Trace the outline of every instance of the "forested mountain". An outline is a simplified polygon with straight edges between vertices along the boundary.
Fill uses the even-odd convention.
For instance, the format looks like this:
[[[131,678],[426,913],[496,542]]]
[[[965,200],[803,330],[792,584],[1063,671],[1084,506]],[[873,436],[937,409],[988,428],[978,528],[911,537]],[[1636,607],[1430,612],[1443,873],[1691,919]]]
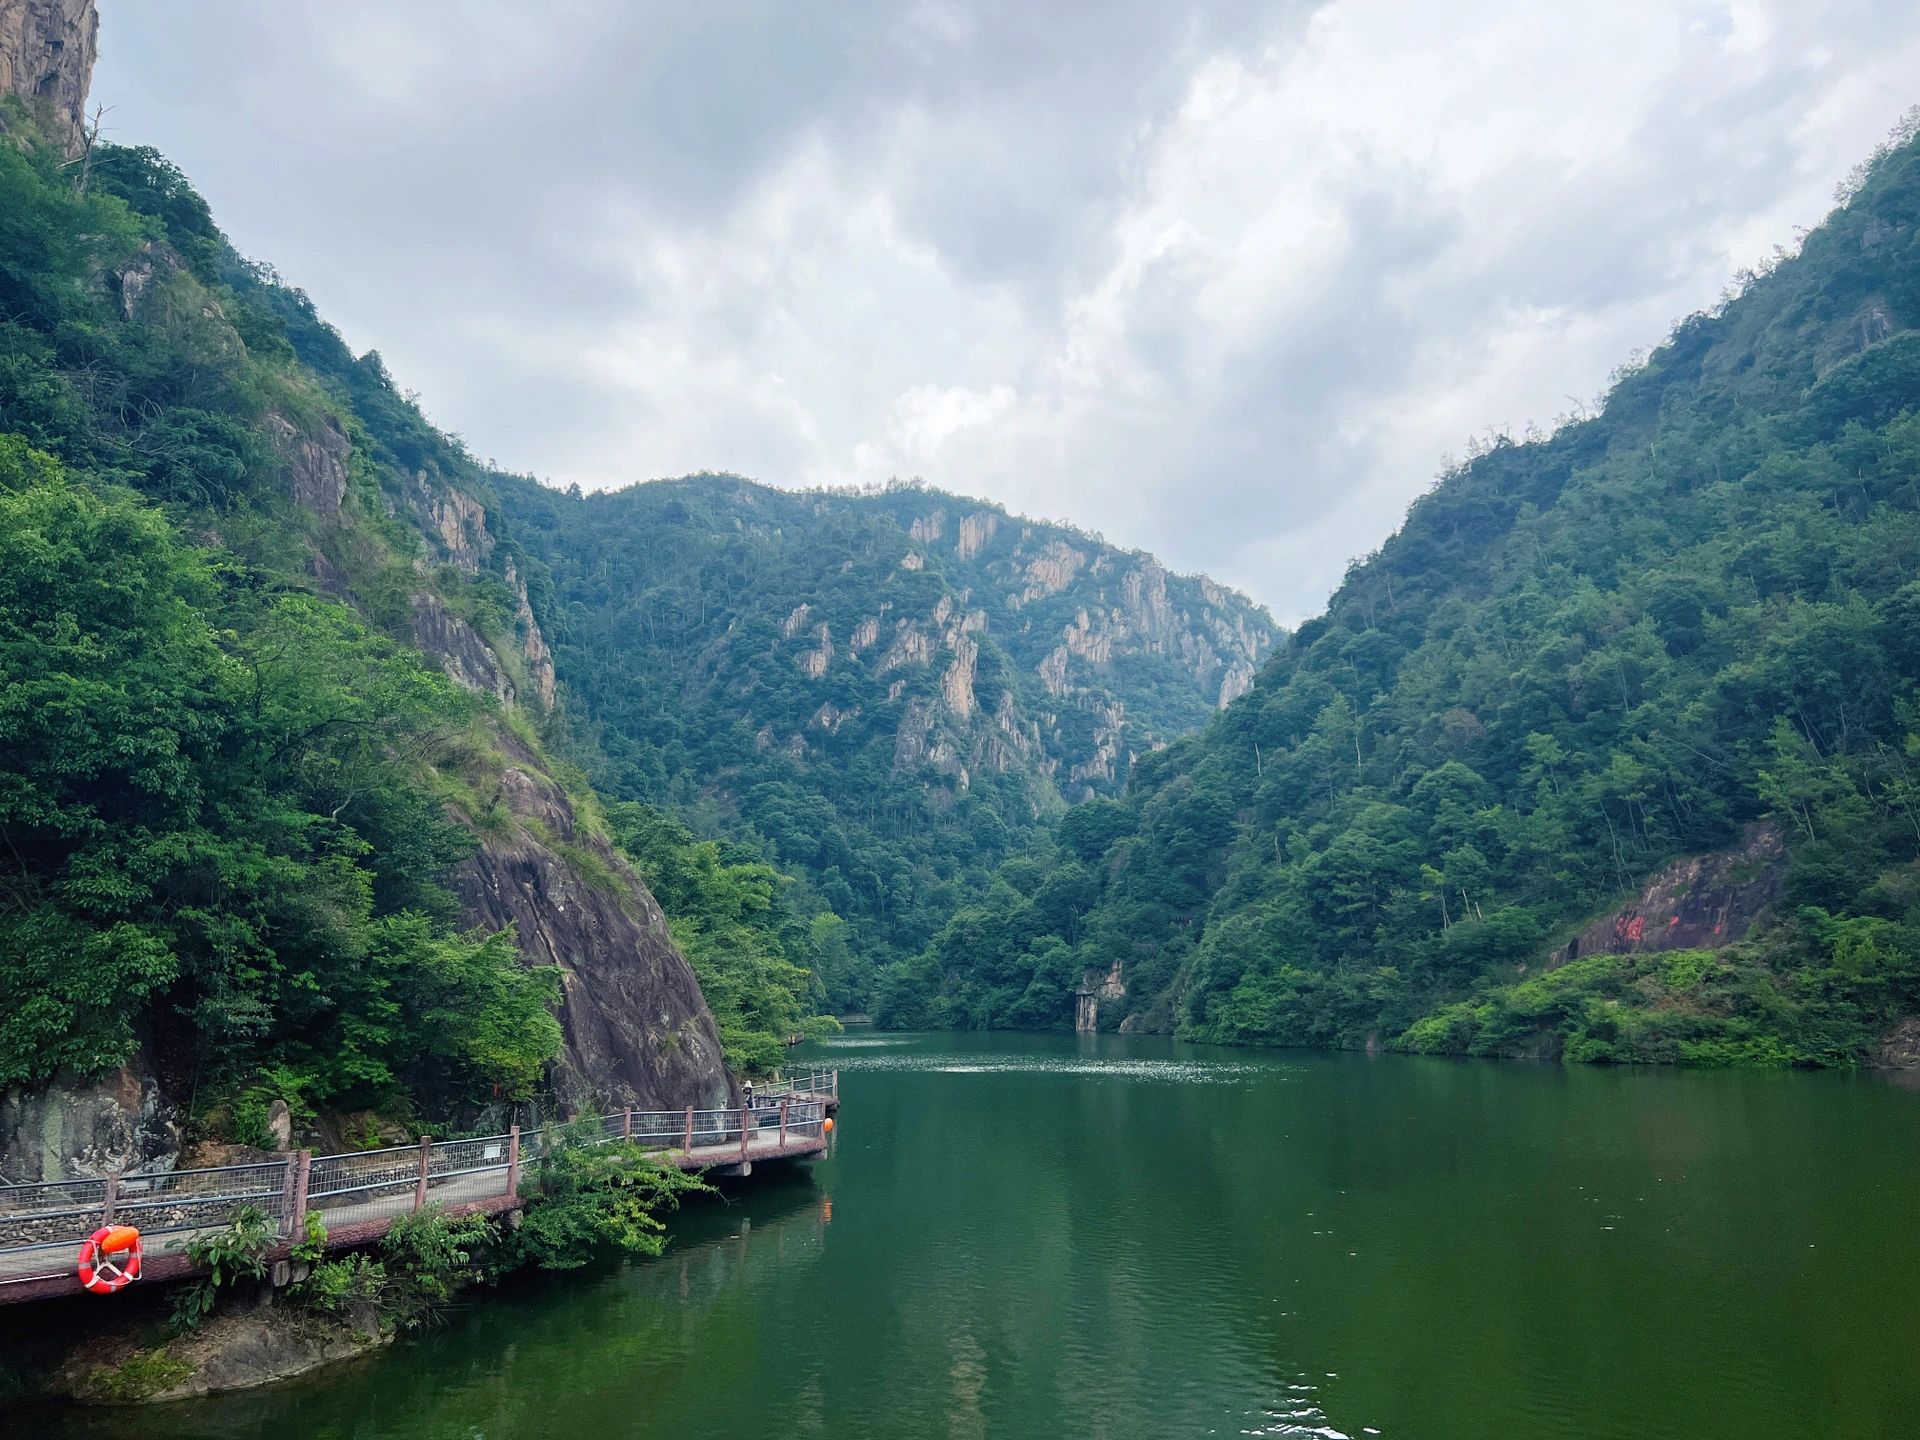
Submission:
[[[1324,615],[1305,625],[1206,732],[1137,762],[1124,800],[1098,799],[1067,814],[1050,842],[1004,866],[991,891],[961,910],[922,956],[885,977],[879,1013],[890,1024],[1067,1024],[1076,991],[1097,980],[1104,1023],[1177,1030],[1194,1038],[1640,1060],[1856,1063],[1920,1005],[1920,387],[1920,155],[1911,124],[1853,179],[1849,201],[1787,258],[1712,313],[1695,315],[1615,385],[1601,412],[1527,444],[1500,437],[1440,480],[1379,552],[1354,565]],[[1728,901],[1685,947],[1663,948],[1696,882],[1769,897],[1758,918]],[[1731,849],[1646,881],[1672,858]]]
[[[703,830],[754,846],[795,878],[786,898],[828,945],[814,954],[829,1001],[838,1009],[864,1009],[873,968],[921,947],[956,906],[974,898],[995,866],[1068,800],[1118,792],[1137,757],[1202,725],[1221,703],[1242,692],[1279,633],[1262,610],[1202,577],[1172,576],[1147,556],[1119,551],[1083,531],[1013,517],[998,507],[906,484],[871,493],[791,493],[712,474],[583,496],[497,476],[494,483],[513,532],[533,560],[537,592],[575,722],[584,722],[581,758],[605,792],[679,813]]]
[[[551,1095],[567,1105],[724,1103],[732,1088],[724,1061],[767,1063],[812,1010],[810,978],[786,948],[810,939],[772,900],[772,871],[625,809],[607,817],[583,777],[549,749],[555,678],[526,584],[527,562],[502,525],[482,468],[399,394],[375,353],[355,357],[300,292],[235,254],[184,177],[153,151],[89,143],[77,111],[91,62],[92,5],[75,0],[7,29],[0,116],[0,1033],[0,1169],[9,1181],[163,1160],[193,1136],[258,1141],[270,1101],[286,1100],[298,1124],[359,1109],[438,1122],[500,1101]],[[673,881],[694,966],[719,999],[718,1026],[622,838]]]

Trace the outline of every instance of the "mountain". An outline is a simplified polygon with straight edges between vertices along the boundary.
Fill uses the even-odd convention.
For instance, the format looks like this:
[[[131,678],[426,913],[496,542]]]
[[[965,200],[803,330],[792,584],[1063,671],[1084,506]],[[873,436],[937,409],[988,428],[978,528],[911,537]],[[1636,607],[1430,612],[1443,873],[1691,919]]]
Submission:
[[[1843,207],[1716,311],[1689,317],[1645,363],[1620,374],[1600,413],[1525,444],[1499,436],[1439,483],[1205,732],[1138,760],[1124,798],[1079,806],[879,986],[883,1023],[1066,1025],[1077,1007],[1107,1025],[1175,1031],[1199,1039],[1641,1061],[1848,1064],[1915,1052],[1920,998],[1920,381],[1920,147],[1912,120],[1851,180]]]
[[[1203,725],[1218,706],[1243,692],[1280,634],[1261,608],[1205,578],[1171,575],[1148,555],[1118,550],[1085,531],[1014,517],[999,507],[910,484],[867,493],[782,491],[729,476],[703,475],[585,496],[497,476],[493,484],[510,527],[531,560],[563,687],[594,742],[583,762],[608,793],[677,811],[711,832],[749,840],[800,881],[796,904],[846,920],[847,957],[827,962],[826,996],[838,1009],[863,1009],[872,966],[918,949],[1003,857],[1067,800],[1117,793],[1140,756]]]
[[[90,143],[80,112],[93,54],[92,0],[6,6],[0,40],[0,344],[0,909],[0,1171],[9,1182],[167,1161],[198,1138],[264,1143],[274,1100],[307,1127],[352,1113],[458,1122],[502,1101],[546,1098],[562,1106],[725,1104],[734,1092],[725,1059],[762,1059],[805,1015],[805,973],[789,964],[762,906],[735,925],[760,945],[749,962],[696,957],[730,997],[718,1019],[619,835],[634,817],[605,813],[583,777],[550,749],[554,672],[526,583],[527,566],[488,498],[487,473],[397,392],[375,353],[355,358],[302,294],[236,254],[182,175],[153,151]],[[653,863],[684,865],[712,914],[759,880],[752,865],[716,862],[690,834],[653,836]]]

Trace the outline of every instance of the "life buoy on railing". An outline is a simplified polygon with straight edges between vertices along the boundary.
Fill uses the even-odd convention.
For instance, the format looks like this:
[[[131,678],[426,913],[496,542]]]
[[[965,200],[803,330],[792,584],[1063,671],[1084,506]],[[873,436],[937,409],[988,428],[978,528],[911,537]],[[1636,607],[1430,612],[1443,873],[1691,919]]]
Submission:
[[[140,1231],[132,1226],[101,1226],[82,1244],[77,1257],[77,1273],[83,1288],[95,1294],[111,1294],[140,1277],[141,1268]]]

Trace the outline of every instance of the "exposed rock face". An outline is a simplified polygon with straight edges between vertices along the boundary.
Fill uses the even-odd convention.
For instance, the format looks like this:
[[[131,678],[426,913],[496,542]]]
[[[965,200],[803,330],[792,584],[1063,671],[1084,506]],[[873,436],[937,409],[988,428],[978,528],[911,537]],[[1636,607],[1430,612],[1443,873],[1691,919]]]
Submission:
[[[1124,981],[1121,962],[1116,959],[1105,973],[1092,968],[1083,971],[1080,987],[1076,992],[1075,1028],[1077,1032],[1090,1033],[1098,1029],[1099,1006],[1104,1002],[1125,1000],[1128,992]]]
[[[1920,1017],[1909,1017],[1901,1022],[1893,1031],[1884,1038],[1875,1054],[1873,1063],[1879,1067],[1906,1070],[1920,1070]]]
[[[550,712],[557,698],[557,685],[553,659],[532,609],[526,583],[510,559],[505,563],[505,576],[516,595],[516,620],[520,633],[521,653],[527,665],[541,708]]]
[[[836,733],[843,724],[858,718],[862,707],[856,706],[849,710],[842,710],[830,701],[822,704],[813,717],[814,724],[830,733]]]
[[[136,1055],[128,1065],[88,1081],[64,1076],[33,1092],[10,1091],[0,1097],[0,1184],[80,1178],[97,1178],[123,1171],[171,1169],[182,1145],[178,1118],[143,1055]]]
[[[942,697],[948,711],[957,719],[963,722],[971,716],[975,707],[974,680],[978,651],[978,644],[962,629],[953,638],[952,647],[955,656],[942,676]]]
[[[823,622],[814,630],[815,647],[796,656],[796,662],[810,678],[818,679],[825,675],[834,655],[834,648],[829,625]]]
[[[937,716],[935,707],[923,699],[910,702],[895,737],[894,770],[907,772],[924,766],[954,780],[957,790],[963,792],[970,787],[970,774],[958,751],[948,736],[936,726]]]
[[[1220,708],[1224,708],[1234,700],[1251,691],[1254,683],[1254,670],[1251,664],[1239,662],[1228,667],[1222,679],[1217,703]]]
[[[896,622],[896,634],[892,644],[879,662],[876,673],[883,676],[896,668],[930,663],[933,653],[932,639],[909,619],[903,618]]]
[[[315,551],[308,556],[306,569],[322,591],[350,606],[356,602],[348,577],[324,554]]]
[[[470,624],[452,615],[438,595],[424,591],[411,597],[413,643],[436,658],[456,682],[472,690],[493,694],[504,703],[520,703],[551,711],[558,695],[553,658],[533,610],[526,581],[510,557],[502,557],[501,575],[513,593],[517,650],[526,667],[530,693],[522,694],[493,648]],[[496,546],[485,509],[472,495],[420,473],[410,478],[406,505],[442,561],[468,574],[479,574],[493,557]]]
[[[153,1403],[258,1387],[355,1357],[390,1342],[394,1333],[382,1326],[377,1307],[365,1301],[353,1303],[338,1319],[271,1303],[220,1311],[191,1333],[166,1339],[160,1348],[170,1365],[154,1367],[151,1353],[138,1348],[142,1331],[92,1332],[52,1379],[52,1392],[82,1401]],[[152,1383],[131,1383],[115,1374],[121,1366],[142,1359]]]
[[[1069,772],[1070,779],[1077,782],[1111,782],[1116,777],[1125,727],[1125,706],[1117,703],[1101,709],[1100,720],[1094,731],[1095,750],[1087,759],[1071,766]]]
[[[971,558],[979,552],[993,536],[998,528],[998,517],[991,512],[982,511],[962,517],[955,546],[955,556],[963,561]]]
[[[492,648],[468,622],[452,614],[438,595],[428,590],[411,596],[411,632],[414,645],[438,661],[453,681],[472,691],[493,694],[504,703],[513,703],[515,689]]]
[[[40,111],[69,156],[79,154],[84,134],[84,108],[97,51],[98,16],[94,0],[8,0],[0,6],[0,92],[19,95]]]
[[[1088,555],[1062,541],[1056,540],[1047,543],[1039,554],[1027,564],[1025,571],[1027,585],[1021,596],[1022,603],[1027,603],[1065,589],[1088,563]]]
[[[149,241],[142,244],[135,256],[111,274],[120,302],[122,318],[131,322],[139,312],[143,298],[157,277],[177,271],[181,265],[178,255],[168,247]]]
[[[689,965],[673,945],[663,915],[641,881],[602,839],[578,829],[568,797],[517,744],[502,778],[500,798],[515,819],[507,834],[481,833],[481,849],[456,871],[455,886],[466,924],[495,929],[514,923],[520,950],[530,964],[559,966],[564,987],[560,1012],[566,1046],[553,1074],[554,1093],[569,1108],[630,1106],[649,1109],[724,1106],[734,1098],[715,1025]],[[555,846],[575,847],[610,879],[603,888]]]
[[[1596,921],[1554,956],[1555,964],[1597,953],[1623,954],[1680,949],[1714,949],[1736,942],[1770,917],[1778,900],[1785,849],[1779,830],[1768,822],[1752,826],[1740,844],[1730,849],[1675,861],[1653,875],[1633,903]]]
[[[347,463],[352,449],[347,437],[330,416],[315,432],[304,431],[278,412],[269,412],[264,419],[272,443],[287,466],[289,492],[296,503],[309,511],[332,519],[337,517],[349,483]],[[122,277],[123,297],[128,282]]]
[[[492,554],[495,542],[487,524],[486,511],[476,499],[454,486],[437,483],[423,472],[414,476],[408,499],[417,523],[440,550],[444,561],[466,572],[477,574]]]

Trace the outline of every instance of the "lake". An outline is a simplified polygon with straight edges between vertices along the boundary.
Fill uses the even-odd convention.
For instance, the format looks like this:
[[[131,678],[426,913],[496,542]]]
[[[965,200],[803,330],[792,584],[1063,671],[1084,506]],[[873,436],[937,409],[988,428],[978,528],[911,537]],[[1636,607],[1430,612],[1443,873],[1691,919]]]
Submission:
[[[843,1113],[832,1153],[806,1170],[757,1176],[731,1204],[703,1203],[677,1217],[665,1258],[517,1285],[458,1308],[441,1328],[369,1360],[270,1390],[140,1412],[47,1417],[71,1436],[384,1437],[1150,1437],[1169,1436],[1602,1437],[1913,1436],[1920,1425],[1920,1092],[1856,1075],[1608,1069],[1189,1046],[1151,1037],[850,1034],[800,1053],[842,1067]]]

